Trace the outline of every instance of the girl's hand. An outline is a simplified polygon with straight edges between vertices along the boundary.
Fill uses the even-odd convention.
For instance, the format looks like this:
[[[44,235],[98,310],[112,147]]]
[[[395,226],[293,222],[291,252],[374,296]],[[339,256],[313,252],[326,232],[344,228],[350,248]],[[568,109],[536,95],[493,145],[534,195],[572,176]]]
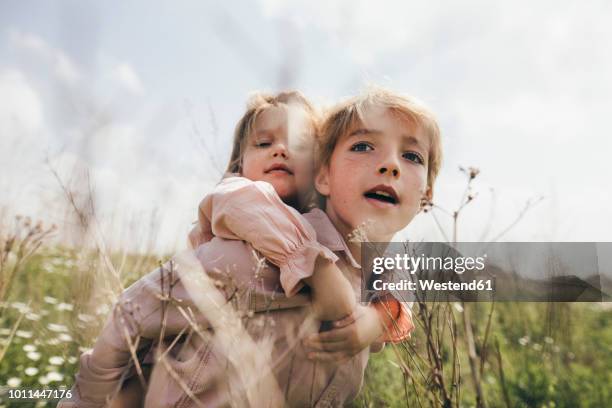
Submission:
[[[352,314],[344,318],[333,323],[334,328],[332,330],[312,335],[304,340],[304,345],[309,348],[308,355],[309,359],[328,362],[341,362],[351,358],[373,343],[380,338],[384,330],[378,312],[372,307],[356,305]]]

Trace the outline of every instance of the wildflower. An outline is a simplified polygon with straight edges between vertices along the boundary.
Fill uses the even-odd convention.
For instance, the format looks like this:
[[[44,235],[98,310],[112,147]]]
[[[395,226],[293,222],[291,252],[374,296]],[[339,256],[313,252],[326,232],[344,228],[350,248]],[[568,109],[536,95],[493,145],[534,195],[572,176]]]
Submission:
[[[529,336],[525,336],[521,338],[518,341],[521,346],[525,346],[529,343],[530,339]]]
[[[552,344],[554,341],[554,339],[550,337],[546,336],[544,339],[544,341],[548,344]]]
[[[58,341],[59,340],[63,342],[70,342],[73,340],[71,336],[70,335],[65,333],[61,333],[58,337]]]
[[[77,357],[73,356],[69,356],[71,357],[68,357],[67,361],[69,362],[67,363],[74,364],[78,361]]]
[[[57,302],[58,302],[56,298],[50,296],[46,296],[43,298],[46,303],[53,304],[57,304]]]
[[[0,328],[0,335],[9,335],[11,332],[11,330],[7,328]]]
[[[49,358],[49,363],[52,365],[61,365],[64,363],[64,359],[62,357],[58,356],[53,356]]]
[[[56,307],[57,310],[62,311],[66,310],[71,311],[73,310],[73,305],[71,304],[66,303],[62,302],[63,303],[59,303]]]
[[[7,380],[7,386],[14,388],[19,387],[19,386],[21,383],[21,379],[20,379],[16,377],[13,377]]]
[[[57,338],[52,338],[48,340],[47,340],[46,344],[49,345],[54,346],[59,344],[62,342]]]
[[[460,171],[461,171],[467,175],[468,175],[469,179],[472,180],[476,178],[480,172],[480,169],[471,166],[466,169],[462,167],[459,167]]]
[[[65,325],[50,323],[47,326],[48,329],[55,332],[67,332],[68,330],[68,329]]]
[[[15,302],[11,303],[11,307],[12,307],[20,312],[25,314],[26,313],[30,312],[31,308],[30,310],[29,306],[21,302]]]
[[[49,384],[50,381],[49,380],[47,377],[48,376],[43,376],[39,377],[38,381],[41,385],[45,385]]]
[[[23,350],[26,352],[33,352],[37,350],[36,346],[31,344],[26,344],[23,346]]]
[[[38,314],[32,312],[25,314],[26,319],[34,321],[36,321],[40,320],[41,316]]]
[[[58,382],[63,380],[64,378],[64,376],[60,373],[54,371],[50,371],[52,372],[47,373],[47,378],[49,381],[50,382]]]
[[[454,302],[453,305],[457,311],[461,313],[464,310],[461,304],[457,302]]]
[[[24,371],[25,374],[29,376],[33,376],[37,374],[38,374],[39,370],[35,367],[27,367]]]
[[[533,349],[537,351],[541,351],[542,350],[542,346],[540,344],[536,343],[534,343],[532,347],[533,347]]]
[[[15,334],[16,334],[16,336],[24,338],[31,338],[33,334],[32,333],[31,331],[19,330],[17,330]]]
[[[28,352],[26,355],[30,360],[37,361],[40,359],[41,355],[39,352],[35,351],[30,351],[32,352]]]

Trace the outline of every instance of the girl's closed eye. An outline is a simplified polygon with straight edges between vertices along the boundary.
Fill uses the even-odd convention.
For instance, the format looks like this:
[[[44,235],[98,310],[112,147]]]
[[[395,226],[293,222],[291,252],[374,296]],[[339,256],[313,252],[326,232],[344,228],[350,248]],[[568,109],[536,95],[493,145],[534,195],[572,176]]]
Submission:
[[[415,152],[406,152],[404,153],[403,153],[402,157],[417,164],[424,164],[424,161],[420,154],[419,154]]]
[[[350,151],[361,152],[371,151],[374,150],[373,146],[368,143],[364,142],[358,142],[351,146]]]
[[[272,142],[268,140],[257,140],[255,143],[255,147],[263,148],[270,147],[272,144]]]

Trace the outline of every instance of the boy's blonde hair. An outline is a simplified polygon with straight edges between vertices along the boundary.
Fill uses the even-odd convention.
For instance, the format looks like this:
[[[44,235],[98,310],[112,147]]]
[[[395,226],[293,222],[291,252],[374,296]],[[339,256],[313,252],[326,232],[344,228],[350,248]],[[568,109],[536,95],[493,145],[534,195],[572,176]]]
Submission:
[[[326,114],[320,131],[318,159],[316,166],[318,170],[321,166],[329,165],[331,157],[339,139],[348,132],[357,122],[362,122],[365,109],[374,106],[383,107],[402,117],[407,118],[422,129],[430,140],[430,150],[428,154],[428,165],[427,183],[433,195],[433,186],[441,165],[442,155],[439,126],[433,114],[421,104],[414,99],[380,87],[370,87],[360,95],[349,99],[336,105]]]
[[[248,138],[259,115],[266,109],[270,107],[277,107],[281,105],[292,106],[298,106],[303,108],[309,119],[312,126],[313,140],[317,135],[319,118],[317,112],[313,106],[301,92],[292,90],[293,91],[284,91],[275,95],[259,92],[252,94],[247,103],[247,109],[235,128],[232,151],[226,172],[229,173],[242,173],[242,160],[248,140]]]

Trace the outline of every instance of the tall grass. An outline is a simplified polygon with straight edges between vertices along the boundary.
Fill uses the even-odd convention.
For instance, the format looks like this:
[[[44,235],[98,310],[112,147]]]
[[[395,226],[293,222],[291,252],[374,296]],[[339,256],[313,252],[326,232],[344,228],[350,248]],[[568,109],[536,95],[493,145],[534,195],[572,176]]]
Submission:
[[[411,339],[400,344],[388,346],[382,353],[371,355],[363,390],[352,406],[458,407],[463,406],[486,407],[610,407],[612,392],[612,310],[604,304],[464,303],[435,303],[417,302],[413,310],[416,327]],[[0,295],[0,385],[31,388],[71,386],[77,369],[77,356],[92,345],[120,291],[147,272],[156,268],[166,277],[159,290],[163,300],[172,303],[173,271],[161,266],[156,255],[111,251],[106,246],[95,219],[95,209],[91,200],[74,198],[76,193],[63,186],[77,228],[82,237],[80,246],[70,246],[52,239],[58,228],[33,222],[25,217],[4,217],[0,238]],[[238,380],[236,387],[247,390],[244,403],[254,405],[263,398],[276,394],[273,381],[268,384],[264,375],[259,383],[248,380],[269,369],[269,362],[259,348],[252,345],[226,350]],[[474,169],[468,169],[466,191],[457,211],[443,211],[430,202],[428,209],[435,216],[446,213],[457,225],[462,209],[476,197],[471,184],[479,173]],[[199,300],[201,308],[221,321],[240,322],[244,317],[227,310],[217,310],[208,296]],[[184,309],[185,317],[190,323],[191,335],[204,336],[190,310]],[[227,335],[245,340],[240,344],[250,344],[240,324],[228,325],[236,329]],[[164,358],[175,343],[156,355],[158,363],[164,364]],[[18,406],[44,406],[51,403],[40,401]],[[250,361],[250,370],[238,371],[244,361]],[[457,241],[460,230],[456,226],[450,236]],[[138,336],[132,336],[129,340],[138,343]],[[218,282],[203,283],[218,287]]]

